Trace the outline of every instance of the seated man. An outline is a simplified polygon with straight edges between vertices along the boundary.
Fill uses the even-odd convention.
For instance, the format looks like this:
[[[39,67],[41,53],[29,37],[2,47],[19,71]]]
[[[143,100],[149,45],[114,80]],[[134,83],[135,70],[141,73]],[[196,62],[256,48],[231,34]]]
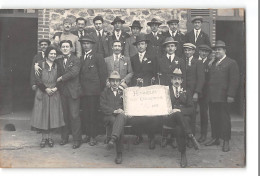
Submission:
[[[163,117],[163,123],[170,127],[172,127],[176,128],[176,137],[177,141],[178,149],[181,153],[181,164],[180,162],[181,167],[187,167],[186,150],[186,137],[190,138],[193,143],[195,149],[197,150],[199,149],[199,145],[192,133],[190,125],[188,121],[189,119],[189,115],[191,115],[193,111],[193,105],[192,98],[190,93],[185,91],[181,86],[182,80],[183,82],[182,74],[181,70],[177,67],[173,72],[171,76],[171,84],[169,88],[170,90],[170,95],[172,106],[172,112],[167,116]]]
[[[108,127],[112,128],[112,132],[111,137],[107,145],[107,149],[109,150],[114,147],[115,144],[116,146],[116,153],[117,153],[115,161],[116,164],[121,164],[122,162],[122,157],[123,141],[122,143],[123,132],[124,126],[126,122],[127,118],[124,114],[123,105],[123,101],[122,97],[123,93],[119,88],[120,82],[121,81],[120,74],[116,71],[112,71],[109,77],[109,79],[110,87],[106,87],[104,91],[101,93],[100,100],[100,106],[101,110],[104,115],[104,120],[107,125],[108,123]]]

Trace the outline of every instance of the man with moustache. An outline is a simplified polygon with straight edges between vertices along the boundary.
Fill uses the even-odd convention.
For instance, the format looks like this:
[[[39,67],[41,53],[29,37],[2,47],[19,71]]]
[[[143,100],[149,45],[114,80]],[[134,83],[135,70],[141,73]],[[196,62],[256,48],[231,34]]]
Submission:
[[[194,44],[190,43],[186,43],[183,45],[185,58],[184,58],[186,69],[186,81],[187,91],[188,89],[191,93],[193,102],[194,102],[194,111],[191,116],[191,126],[193,134],[194,135],[195,135],[196,123],[196,109],[198,100],[202,93],[202,89],[204,85],[205,79],[204,66],[202,60],[198,60],[198,58],[194,57],[194,55],[196,47]]]
[[[95,42],[90,36],[83,36],[79,41],[81,42],[82,48],[84,52],[83,56],[80,58],[81,64],[80,74],[81,94],[81,107],[83,111],[83,122],[86,129],[86,136],[83,140],[83,142],[87,143],[91,146],[97,145],[96,135],[97,137],[97,130],[99,122],[98,115],[99,102],[100,94],[103,90],[105,86],[107,77],[107,71],[105,62],[101,54],[94,53],[92,49]]]
[[[206,140],[208,125],[208,101],[207,97],[208,93],[208,87],[209,75],[208,73],[210,60],[209,56],[212,50],[208,45],[200,45],[199,48],[199,56],[198,60],[200,60],[202,61],[204,66],[205,80],[204,86],[203,86],[201,95],[198,100],[199,105],[200,109],[200,130],[201,135],[199,139],[198,138],[198,142],[202,143],[203,142]]]
[[[236,61],[226,56],[226,46],[225,42],[218,40],[213,48],[215,51],[215,57],[216,57],[215,61],[212,65],[209,70],[209,84],[208,90],[209,110],[211,127],[212,137],[210,141],[205,144],[206,146],[219,145],[220,143],[219,138],[223,139],[222,151],[225,152],[231,151],[230,150],[229,142],[231,138],[231,121],[228,108],[230,103],[234,103],[236,93],[239,83],[239,72],[238,65]]]
[[[178,30],[179,24],[179,20],[177,19],[173,19],[168,21],[167,22],[169,28],[170,29],[166,32],[162,34],[166,37],[171,37],[176,41],[178,41],[178,43],[177,47],[176,52],[175,52],[178,57],[182,57],[183,55],[183,43],[185,42],[185,38],[184,34],[183,34]]]
[[[109,45],[108,38],[109,40],[108,32],[104,31],[103,27],[103,23],[104,21],[102,17],[103,16],[96,16],[93,20],[94,25],[95,29],[95,31],[90,33],[90,36],[94,39],[95,43],[93,47],[93,51],[97,53],[102,54],[103,58],[110,56]]]
[[[131,36],[127,33],[123,31],[122,32],[122,27],[124,23],[125,25],[125,21],[123,20],[118,16],[116,16],[116,17],[112,23],[110,24],[114,26],[114,31],[113,31],[111,36],[109,38],[109,49],[112,51],[112,44],[114,40],[117,40],[121,42],[122,46],[122,55],[125,49],[125,47],[126,39],[130,37]],[[110,53],[112,54],[112,52]]]
[[[128,26],[132,29],[131,30],[132,33],[130,37],[126,39],[125,49],[124,51],[124,55],[128,57],[132,57],[138,53],[138,51],[136,47],[136,46],[133,45],[134,42],[136,42],[136,38],[140,33],[142,28],[140,22],[141,21],[134,20],[131,26]]]
[[[78,40],[79,40],[78,36],[75,35],[71,33],[71,31],[72,23],[70,19],[66,18],[63,22],[63,32],[59,32],[55,33],[53,37],[54,41],[54,45],[59,46],[60,41],[65,40],[70,40],[72,43],[72,54],[76,55],[79,59],[82,54],[81,46]]]
[[[76,19],[76,23],[77,29],[76,31],[72,31],[71,33],[77,36],[78,36],[78,38],[84,37],[84,36],[88,35],[88,31],[85,29],[87,22],[84,18],[80,17]]]
[[[161,56],[163,52],[162,43],[164,42],[165,38],[162,34],[162,33],[158,31],[159,27],[162,23],[160,22],[155,18],[154,18],[149,22],[147,23],[148,27],[149,25],[151,29],[151,33],[146,35],[146,37],[149,41],[147,49],[152,54],[159,57]]]
[[[76,56],[72,54],[71,50],[73,46],[71,40],[64,40],[60,42],[61,51],[63,56],[56,60],[58,67],[59,72],[60,70],[61,76],[56,80],[60,85],[59,87],[61,95],[62,104],[65,124],[61,131],[61,139],[60,145],[64,145],[68,143],[69,137],[69,129],[71,128],[73,139],[73,144],[72,148],[75,149],[80,147],[81,143],[81,123],[79,114],[80,98],[80,84],[79,80],[80,64],[80,59],[76,57]]]

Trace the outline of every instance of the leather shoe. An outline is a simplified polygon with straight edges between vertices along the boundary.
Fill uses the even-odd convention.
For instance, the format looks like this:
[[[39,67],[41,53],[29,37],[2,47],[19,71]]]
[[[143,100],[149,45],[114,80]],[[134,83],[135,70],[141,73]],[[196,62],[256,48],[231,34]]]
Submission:
[[[212,139],[212,140],[206,143],[205,146],[208,146],[219,145],[220,143],[219,139]]]
[[[112,150],[110,149],[114,148],[115,144],[115,139],[113,137],[107,144],[106,149],[108,150]]]
[[[66,145],[68,142],[68,140],[63,139],[60,143],[60,145]]]
[[[200,145],[196,139],[192,134],[190,137],[190,139],[191,141],[195,149],[195,150],[199,150],[200,146]]]
[[[121,164],[122,162],[122,153],[120,152],[121,153],[117,153],[117,155],[115,159],[115,163],[117,164]]]
[[[206,135],[201,135],[201,136],[198,140],[199,143],[202,143],[206,141]]]
[[[226,152],[230,151],[229,142],[230,141],[224,140],[224,141],[222,149],[223,152]]]
[[[74,141],[72,148],[75,149],[79,148],[81,144],[81,142],[79,141]]]
[[[181,159],[180,166],[183,168],[187,167],[187,163],[186,152],[182,152],[184,153],[181,153]]]
[[[133,144],[136,145],[141,144],[139,143],[143,142],[143,137],[141,136],[137,136]]]
[[[98,143],[97,142],[95,138],[91,138],[89,144],[90,146],[94,146]]]
[[[155,141],[152,137],[152,139],[150,139],[149,144],[149,149],[151,150],[155,149]]]

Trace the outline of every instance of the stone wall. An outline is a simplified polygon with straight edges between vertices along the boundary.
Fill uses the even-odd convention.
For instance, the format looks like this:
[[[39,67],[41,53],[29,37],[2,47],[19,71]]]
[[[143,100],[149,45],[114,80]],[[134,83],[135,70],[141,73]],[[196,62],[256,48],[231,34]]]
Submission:
[[[93,23],[93,18],[98,15],[103,16],[105,29],[106,30],[111,32],[113,30],[113,26],[110,24],[116,16],[120,16],[127,23],[123,26],[125,31],[129,32],[130,30],[129,26],[131,25],[134,20],[139,20],[143,28],[142,31],[144,33],[149,33],[150,29],[147,25],[148,21],[155,17],[163,23],[160,27],[160,30],[167,31],[167,23],[166,23],[169,19],[176,18],[180,20],[179,25],[181,32],[185,33],[187,30],[186,24],[187,20],[187,9],[48,9],[49,21],[49,38],[51,38],[55,32],[62,31],[62,23],[65,18],[69,18],[75,21],[77,17],[82,17],[87,19],[87,28],[94,28]],[[73,23],[73,30],[75,30],[76,23]]]

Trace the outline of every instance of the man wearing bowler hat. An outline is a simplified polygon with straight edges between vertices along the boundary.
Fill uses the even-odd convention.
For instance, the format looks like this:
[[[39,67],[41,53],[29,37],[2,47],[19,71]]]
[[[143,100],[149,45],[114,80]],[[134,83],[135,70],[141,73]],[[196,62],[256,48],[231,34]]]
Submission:
[[[146,50],[149,43],[149,40],[148,40],[146,35],[142,34],[141,34],[136,37],[136,41],[134,44],[137,48],[138,49],[138,53],[134,56],[129,59],[131,59],[131,63],[133,70],[133,75],[131,83],[132,86],[139,86],[143,87],[152,85],[154,83],[156,75],[157,75],[157,59],[155,54],[148,50]],[[144,132],[148,134],[149,142],[149,146],[150,150],[155,148],[154,134],[157,127],[158,121],[156,117],[133,117],[133,121],[135,125],[133,125],[137,134],[137,138],[134,142],[136,145],[142,142],[143,137],[142,139],[141,133]]]
[[[211,60],[210,60],[209,56],[212,50],[208,45],[200,45],[199,48],[199,59],[197,59],[202,61],[204,66],[205,80],[204,86],[203,86],[201,95],[198,100],[199,105],[200,109],[200,130],[201,135],[198,141],[199,142],[203,143],[206,139],[208,126],[208,103],[207,99],[208,91],[208,86],[209,76],[208,72],[210,65],[211,64],[209,64]]]
[[[179,24],[179,20],[177,19],[172,19],[168,21],[167,22],[169,28],[170,29],[166,32],[162,34],[166,37],[171,37],[176,41],[178,41],[178,43],[177,47],[176,52],[175,52],[178,57],[182,57],[183,55],[183,47],[182,49],[183,44],[185,41],[185,39],[184,34],[183,34],[178,30]]]
[[[198,60],[194,55],[196,47],[194,44],[190,43],[186,43],[183,45],[185,58],[184,58],[186,70],[186,81],[187,91],[188,89],[191,93],[193,102],[194,102],[194,111],[192,115],[191,116],[191,126],[193,134],[195,135],[196,123],[196,109],[198,100],[202,93],[202,89],[204,85],[205,79],[204,66],[202,60]]]
[[[208,95],[209,105],[209,111],[211,127],[212,136],[212,140],[205,144],[206,146],[219,145],[220,143],[219,138],[223,139],[222,151],[227,153],[230,149],[229,142],[231,138],[231,121],[228,108],[230,103],[234,103],[236,93],[239,83],[239,71],[238,66],[236,61],[226,56],[226,44],[222,41],[218,40],[213,48],[215,51],[215,61],[212,65],[209,70],[209,85],[208,89],[209,93]]]
[[[191,43],[195,45],[197,47],[200,45],[205,44],[209,46],[211,46],[210,41],[208,34],[207,34],[201,29],[203,24],[203,17],[201,16],[196,16],[192,18],[191,21],[194,27],[194,29],[187,33],[186,32],[185,39],[185,43]],[[195,55],[197,58],[198,56],[198,49],[197,49]]]
[[[154,55],[159,57],[161,56],[163,52],[162,43],[164,42],[165,38],[162,34],[162,33],[158,31],[159,27],[162,23],[155,18],[154,18],[149,22],[147,24],[151,29],[151,33],[147,34],[146,37],[149,41],[147,49],[150,52]]]
[[[140,33],[142,28],[140,22],[141,21],[134,20],[131,26],[128,26],[132,29],[131,30],[132,33],[130,37],[126,39],[125,49],[124,51],[124,55],[128,57],[133,57],[136,53],[137,55],[138,51],[136,47],[136,46],[133,45],[134,42],[136,42],[136,38]]]
[[[130,37],[130,35],[122,30],[122,27],[124,23],[125,25],[125,21],[123,20],[118,16],[116,16],[116,17],[111,24],[112,25],[114,26],[114,30],[112,34],[109,38],[109,48],[111,52],[112,50],[112,44],[114,40],[117,40],[121,42],[122,44],[122,54],[123,54],[125,47],[126,39]]]
[[[106,65],[104,60],[101,54],[95,53],[92,49],[95,42],[90,36],[82,36],[80,40],[84,53],[80,59],[81,63],[81,67],[79,77],[80,75],[81,93],[81,106],[83,113],[83,118],[82,122],[84,122],[83,126],[85,127],[86,132],[86,136],[82,141],[90,144],[89,145],[93,146],[97,144],[96,138],[97,134],[98,122],[98,117],[99,97],[105,86],[106,82],[107,74]]]

